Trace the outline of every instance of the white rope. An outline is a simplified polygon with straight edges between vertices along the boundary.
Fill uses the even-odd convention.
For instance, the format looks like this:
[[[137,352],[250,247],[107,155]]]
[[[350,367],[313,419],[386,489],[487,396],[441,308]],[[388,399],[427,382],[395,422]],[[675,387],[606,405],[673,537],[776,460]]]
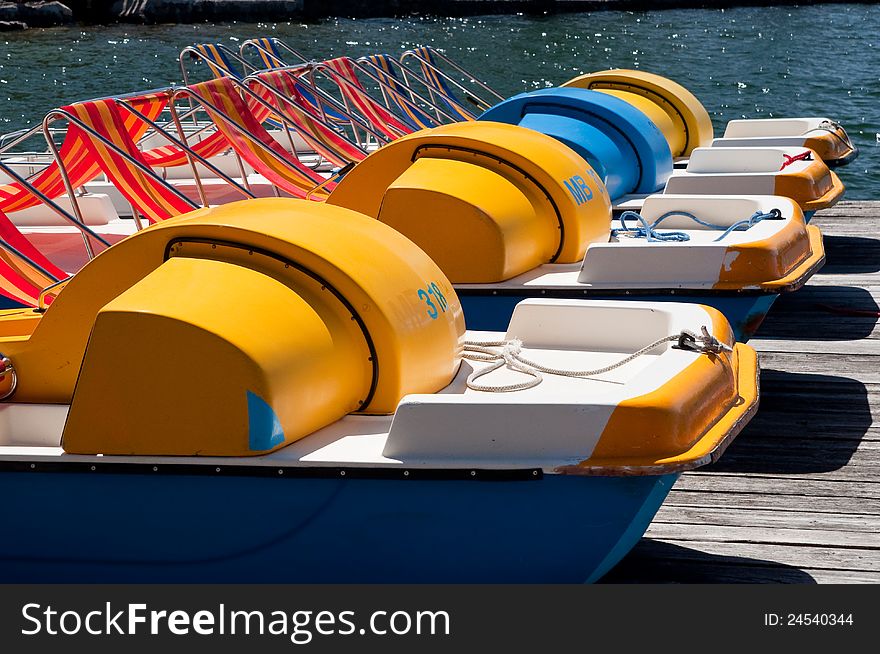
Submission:
[[[518,339],[481,342],[465,340],[462,358],[474,361],[491,362],[491,365],[471,373],[467,379],[467,387],[473,390],[487,392],[510,392],[528,389],[539,385],[543,379],[542,374],[579,378],[586,378],[602,374],[616,369],[668,342],[677,342],[680,348],[697,352],[715,354],[733,349],[709,333],[703,325],[699,336],[688,330],[683,330],[680,334],[663,337],[610,365],[590,370],[570,370],[548,367],[521,356],[523,342]],[[505,385],[492,385],[476,384],[476,380],[503,367],[527,375],[531,379]]]

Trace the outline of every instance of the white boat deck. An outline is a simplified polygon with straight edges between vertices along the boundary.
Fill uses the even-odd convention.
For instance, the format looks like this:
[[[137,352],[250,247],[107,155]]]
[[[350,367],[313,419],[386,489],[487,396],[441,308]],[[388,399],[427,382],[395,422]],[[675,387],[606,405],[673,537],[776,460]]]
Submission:
[[[545,374],[540,385],[512,392],[483,392],[466,387],[469,373],[491,364],[464,360],[453,382],[438,393],[406,395],[393,416],[352,415],[272,453],[253,457],[189,457],[73,455],[64,453],[59,444],[68,407],[61,405],[0,404],[0,460],[91,462],[147,463],[161,465],[185,463],[212,466],[241,466],[286,467],[314,466],[508,469],[540,467],[550,473],[558,466],[576,464],[590,456],[615,408],[623,401],[661,388],[702,354],[670,347],[670,342],[616,369],[587,379]],[[523,356],[544,366],[573,370],[592,370],[613,364],[657,339],[689,329],[698,333],[702,324],[711,328],[711,318],[702,307],[691,305],[668,305],[659,310],[639,302],[600,303],[588,310],[564,300],[532,300],[518,306],[507,334],[468,331],[467,339],[481,342],[517,338],[524,342]],[[511,370],[499,370],[480,378],[478,383],[496,386],[528,381],[530,377]]]

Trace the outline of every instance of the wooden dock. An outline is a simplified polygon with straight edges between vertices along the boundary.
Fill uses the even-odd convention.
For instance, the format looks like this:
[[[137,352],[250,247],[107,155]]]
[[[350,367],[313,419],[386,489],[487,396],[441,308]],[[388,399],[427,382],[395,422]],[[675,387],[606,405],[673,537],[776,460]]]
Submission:
[[[604,579],[616,583],[880,583],[880,328],[877,316],[880,294],[880,202],[845,202],[816,215],[813,222],[824,232],[827,263],[806,287],[777,301],[752,343],[759,352],[761,365],[761,404],[758,414],[715,466],[682,475],[637,548]]]

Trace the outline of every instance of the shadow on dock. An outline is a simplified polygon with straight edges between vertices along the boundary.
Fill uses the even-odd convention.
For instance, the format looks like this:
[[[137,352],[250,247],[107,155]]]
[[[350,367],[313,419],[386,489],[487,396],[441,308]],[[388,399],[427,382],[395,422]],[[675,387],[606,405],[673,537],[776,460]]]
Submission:
[[[602,583],[769,583],[816,584],[815,579],[799,568],[775,562],[744,557],[711,554],[679,545],[643,537],[629,554],[599,582]]]
[[[755,337],[821,341],[858,340],[870,336],[874,331],[880,316],[880,308],[869,291],[860,287],[824,285],[808,285],[795,292],[784,294],[779,297]]]
[[[872,424],[867,386],[855,379],[818,374],[796,373],[766,369],[761,372],[761,403],[759,412],[733,442],[717,463],[700,469],[704,471],[776,474],[800,474],[832,472],[848,464]]]
[[[821,270],[821,274],[861,274],[874,273],[880,271],[880,240],[858,236],[825,235],[823,239],[826,252],[826,264]]]

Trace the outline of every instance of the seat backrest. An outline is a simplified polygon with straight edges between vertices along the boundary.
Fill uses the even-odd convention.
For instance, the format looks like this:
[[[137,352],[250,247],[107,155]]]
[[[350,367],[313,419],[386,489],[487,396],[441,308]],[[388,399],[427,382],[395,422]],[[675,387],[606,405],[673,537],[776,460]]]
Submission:
[[[205,43],[193,45],[192,48],[201,55],[203,59],[215,77],[222,77],[229,76],[237,78],[241,77],[231,59],[219,44]]]
[[[235,82],[228,78],[218,78],[186,87],[187,94],[202,105],[219,131],[223,133],[232,147],[248,164],[278,187],[295,197],[304,198],[318,185],[326,181],[324,177],[309,168],[289,153],[269,134],[241,96]]]
[[[69,275],[55,265],[35,247],[28,240],[2,211],[0,211],[0,241],[10,249],[0,248],[0,295],[20,304],[36,306],[40,292],[56,281],[67,279]],[[46,271],[47,275],[25,261],[23,256]],[[20,253],[22,257],[16,256],[15,252]]]
[[[165,91],[153,92],[138,96],[127,96],[117,100],[117,104],[121,106],[120,114],[124,120],[129,119],[140,120],[138,116],[130,111],[129,107],[153,121],[168,105],[173,89],[169,89]],[[163,145],[142,151],[144,160],[152,167],[168,168],[189,164],[189,159],[185,151],[167,139]],[[226,150],[230,147],[224,136],[220,132],[215,132],[202,139],[187,143],[190,149],[202,157],[208,159]],[[171,136],[179,140],[179,134],[175,129]],[[132,141],[137,142],[139,137],[134,137]],[[156,130],[164,133],[168,130]]]
[[[357,77],[354,65],[351,59],[344,57],[339,57],[334,59],[327,60],[318,65],[318,69],[325,73],[338,87],[340,91],[352,108],[365,118],[368,123],[392,140],[406,134],[411,133],[415,130],[398,118],[379,102],[370,96]]]
[[[433,118],[425,111],[415,104],[407,86],[402,81],[396,72],[392,64],[393,58],[387,54],[376,54],[365,57],[368,63],[372,65],[375,75],[386,85],[384,90],[386,94],[406,121],[415,129],[431,128],[436,126],[440,123]]]
[[[436,97],[445,107],[450,112],[461,120],[473,120],[476,116],[457,97],[445,78],[440,74],[436,59],[430,46],[423,46],[413,50],[418,56],[419,65],[424,79],[436,93]]]
[[[295,126],[299,136],[332,164],[341,166],[351,162],[360,161],[366,156],[366,152],[323,121],[320,116],[315,114],[300,92],[298,82],[294,75],[287,70],[276,69],[259,72],[248,78],[246,83],[253,93],[277,109],[284,118]],[[248,104],[255,116],[264,108],[249,97]]]
[[[276,42],[276,39],[262,37],[251,40],[257,47],[256,49],[263,65],[266,69],[270,69],[284,67],[288,65],[285,61]]]
[[[90,156],[81,132],[75,130],[67,133],[59,150],[59,161],[54,162],[28,180],[28,185],[13,183],[0,186],[0,211],[10,213],[39,205],[42,201],[29,186],[51,199],[55,199],[67,192],[59,167],[62,164],[73,188],[77,189],[101,174],[101,167]],[[140,111],[151,120],[155,120],[165,108],[167,100],[162,101],[162,94],[144,94]],[[121,119],[124,128],[134,142],[140,139],[147,130],[149,126],[134,115],[128,114]]]
[[[67,131],[81,139],[90,158],[135,208],[152,223],[190,211],[198,206],[188,200],[158,176],[149,170],[149,165],[126,128],[124,120],[114,99],[109,98],[72,104],[62,108],[72,119]]]

